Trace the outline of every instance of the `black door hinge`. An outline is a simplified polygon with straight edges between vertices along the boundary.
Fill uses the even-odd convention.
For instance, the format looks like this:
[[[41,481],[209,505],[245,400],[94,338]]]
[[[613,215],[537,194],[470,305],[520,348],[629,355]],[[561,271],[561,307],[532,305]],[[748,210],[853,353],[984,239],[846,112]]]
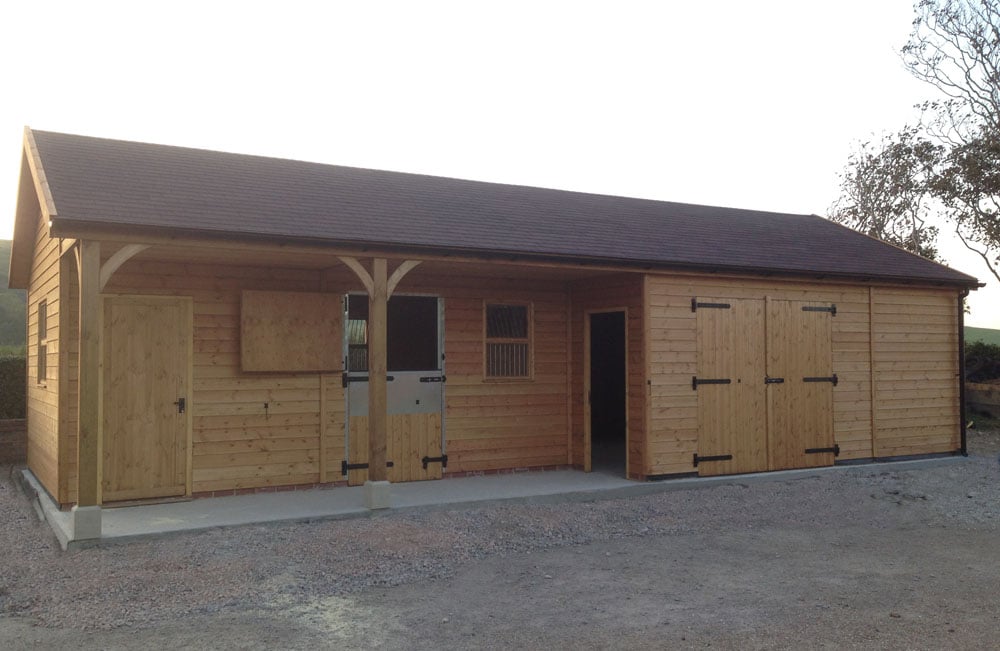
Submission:
[[[802,382],[812,383],[825,382],[829,382],[836,386],[838,385],[838,377],[835,373],[834,375],[827,377],[804,377]]]
[[[833,453],[835,456],[839,456],[840,452],[839,444],[835,444],[835,445],[831,447],[821,448],[813,448],[805,449],[805,454]]]
[[[347,475],[349,470],[369,469],[369,462],[349,464],[346,460],[342,460],[341,469],[342,467],[342,475]],[[394,467],[394,461],[386,461],[386,467],[390,468]]]
[[[727,378],[713,379],[702,379],[692,376],[692,389],[697,390],[698,385],[720,385],[731,384],[731,379]]]
[[[828,306],[803,306],[801,309],[806,312],[829,312],[832,316],[836,316],[837,312],[837,308],[835,304]]]
[[[696,312],[698,308],[731,309],[731,304],[727,303],[698,302],[697,297],[692,297],[691,304],[691,311]]]
[[[733,454],[705,456],[699,456],[696,452],[693,456],[693,464],[696,468],[700,463],[718,461],[728,461],[733,459]]]
[[[448,454],[444,454],[437,457],[424,456],[422,459],[423,469],[427,469],[429,463],[434,462],[440,462],[443,468],[447,468],[448,458]]]
[[[363,463],[357,463],[351,464],[344,460],[343,460],[341,465],[342,469],[342,475],[347,475],[349,470],[353,470],[368,469],[369,465],[367,462]]]
[[[369,382],[369,376],[352,376],[345,372],[342,375],[342,382],[343,388],[347,387],[349,383],[362,382]],[[386,377],[387,382],[391,382],[394,381],[394,376],[388,374]]]

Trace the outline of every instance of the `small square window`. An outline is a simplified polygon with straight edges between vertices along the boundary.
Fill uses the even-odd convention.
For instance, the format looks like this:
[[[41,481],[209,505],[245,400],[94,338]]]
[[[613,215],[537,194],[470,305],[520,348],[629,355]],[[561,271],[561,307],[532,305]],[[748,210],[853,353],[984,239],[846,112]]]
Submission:
[[[531,332],[530,321],[531,310],[529,304],[485,304],[485,377],[497,379],[525,379],[531,377],[531,363],[530,346]]]

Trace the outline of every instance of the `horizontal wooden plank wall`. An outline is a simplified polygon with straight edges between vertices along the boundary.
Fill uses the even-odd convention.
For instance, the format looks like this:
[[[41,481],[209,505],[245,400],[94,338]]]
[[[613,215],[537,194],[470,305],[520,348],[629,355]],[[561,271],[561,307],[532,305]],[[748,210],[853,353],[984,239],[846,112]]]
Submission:
[[[343,456],[343,425],[344,403],[339,374],[326,375],[325,408],[320,409],[321,375],[316,373],[243,373],[240,369],[240,296],[243,289],[286,291],[319,291],[321,280],[319,271],[143,261],[140,256],[125,263],[106,286],[105,293],[193,296],[194,302],[194,384],[191,400],[193,421],[192,488],[194,493],[335,481],[341,480],[340,467]],[[355,290],[353,275],[344,272],[339,279],[340,286]],[[75,416],[65,424],[69,431],[75,430]],[[320,444],[321,414],[326,437]],[[338,349],[341,345],[339,338],[330,344]]]
[[[27,465],[51,495],[59,499],[59,411],[60,289],[59,241],[49,238],[48,224],[39,216],[36,225],[34,250],[27,299]],[[46,354],[46,381],[38,383],[38,305],[43,299],[47,304]]]
[[[344,457],[344,394],[339,373],[321,375],[313,373],[244,373],[239,369],[240,293],[245,289],[342,293],[362,290],[355,276],[340,265],[326,271],[264,268],[144,261],[141,255],[123,265],[106,288],[107,293],[184,295],[194,297],[193,492],[202,492],[343,480],[340,467]],[[498,277],[485,266],[460,277],[411,272],[395,291],[440,295],[445,298],[447,396],[448,472],[459,472],[558,465],[566,463],[568,416],[566,400],[566,294],[564,281]],[[483,300],[531,302],[534,308],[533,379],[525,381],[485,381],[483,359]],[[64,421],[64,439],[73,446],[63,460],[75,472],[75,408]],[[75,499],[75,478],[67,484],[67,503]],[[330,345],[341,347],[339,338]]]
[[[647,346],[651,384],[647,475],[690,473],[695,470],[691,460],[698,447],[697,394],[691,388],[691,377],[696,374],[696,315],[691,309],[691,297],[720,298],[765,298],[836,303],[838,315],[833,319],[832,348],[834,370],[841,379],[834,391],[834,436],[841,449],[840,460],[871,457],[871,393],[869,331],[869,299],[867,287],[740,278],[649,275],[646,284],[650,328]]]
[[[447,473],[467,472],[560,465],[566,464],[568,447],[567,372],[565,344],[567,325],[565,284],[561,281],[534,278],[503,278],[503,268],[469,264],[466,274],[443,276],[418,268],[407,275],[397,289],[397,293],[425,293],[442,295],[445,305],[446,395]],[[534,373],[530,380],[486,381],[484,363],[484,301],[519,303],[530,302],[533,308],[533,334],[531,353]]]
[[[957,294],[953,291],[890,289],[872,289],[874,374],[876,399],[874,455],[884,457],[954,451],[960,449],[960,434]]]
[[[628,437],[629,475],[637,479],[648,474],[645,460],[646,448],[646,382],[643,337],[643,279],[641,274],[621,274],[602,278],[577,281],[571,284],[572,318],[572,464],[583,467],[584,463],[584,325],[587,311],[608,308],[627,308],[628,315],[627,332],[628,366]]]

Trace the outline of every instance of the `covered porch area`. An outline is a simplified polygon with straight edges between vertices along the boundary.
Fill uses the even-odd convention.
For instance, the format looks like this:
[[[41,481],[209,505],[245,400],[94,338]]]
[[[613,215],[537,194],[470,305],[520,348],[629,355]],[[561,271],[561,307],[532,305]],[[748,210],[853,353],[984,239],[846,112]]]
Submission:
[[[215,241],[80,239],[63,256],[66,334],[80,343],[66,349],[64,396],[77,407],[62,420],[59,504],[76,506],[70,514],[76,540],[108,536],[121,501],[182,499],[238,493],[286,491],[297,500],[308,493],[292,489],[320,487],[314,499],[351,512],[355,498],[365,507],[389,507],[424,490],[415,480],[458,476],[485,483],[475,475],[516,470],[599,468],[618,480],[643,478],[644,395],[642,273],[589,265],[560,264],[508,258],[479,259]],[[620,377],[607,390],[618,408],[593,419],[593,378]],[[159,393],[148,385],[165,374],[148,365],[169,369],[158,406],[142,397]],[[434,353],[429,356],[399,350],[425,338]],[[428,327],[414,323],[428,300],[436,306]],[[393,316],[394,299],[408,301],[413,309]],[[141,482],[159,477],[165,480],[145,491]],[[165,319],[180,325],[166,334],[160,331]],[[592,364],[594,351],[615,363]],[[388,496],[386,482],[407,484]],[[413,396],[400,388],[410,373]],[[364,309],[353,309],[354,297],[364,299]],[[509,485],[529,475],[519,471]]]

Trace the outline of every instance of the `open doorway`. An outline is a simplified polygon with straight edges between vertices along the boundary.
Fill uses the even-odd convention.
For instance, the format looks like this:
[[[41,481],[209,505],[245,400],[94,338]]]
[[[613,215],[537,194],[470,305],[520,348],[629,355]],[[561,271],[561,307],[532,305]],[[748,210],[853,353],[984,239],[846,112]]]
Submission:
[[[625,311],[593,313],[589,314],[589,383],[591,468],[595,471],[611,473],[622,477],[627,476],[627,463],[626,320]]]

